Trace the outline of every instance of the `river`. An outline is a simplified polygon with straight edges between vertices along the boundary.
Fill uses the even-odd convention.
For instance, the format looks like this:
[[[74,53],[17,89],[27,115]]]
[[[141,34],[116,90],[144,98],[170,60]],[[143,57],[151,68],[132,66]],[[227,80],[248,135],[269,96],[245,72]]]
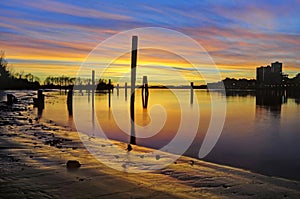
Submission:
[[[169,90],[165,89],[150,89],[148,109],[144,109],[142,105],[141,90],[136,90],[135,109],[135,120],[136,126],[135,130],[136,142],[140,145],[159,149],[169,144],[178,135],[178,130],[182,124],[185,137],[194,137],[184,155],[192,157],[197,157],[211,120],[218,120],[218,117],[212,118],[212,99],[226,102],[225,122],[220,136],[216,144],[204,160],[246,169],[268,175],[300,180],[300,113],[299,94],[274,91],[267,92],[239,91],[229,92],[225,95],[218,91],[210,92],[203,90],[194,90],[193,101],[190,97],[190,90],[184,89]],[[58,92],[47,92],[45,109],[39,113],[41,117],[72,128],[97,136],[100,127],[108,138],[126,142],[130,140],[130,116],[129,112],[130,96],[125,97],[124,89],[120,89],[119,93],[115,90],[111,97],[111,106],[109,107],[108,94],[96,93],[94,103],[92,97],[86,93],[74,93],[73,117],[69,115],[66,103],[67,96]],[[199,124],[198,128],[193,133],[194,126]]]

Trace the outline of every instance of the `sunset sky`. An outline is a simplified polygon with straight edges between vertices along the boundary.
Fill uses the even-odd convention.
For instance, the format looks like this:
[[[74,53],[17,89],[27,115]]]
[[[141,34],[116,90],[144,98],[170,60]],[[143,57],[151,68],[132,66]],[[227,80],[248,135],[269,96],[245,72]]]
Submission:
[[[222,77],[249,78],[255,78],[255,68],[262,65],[267,65],[277,60],[284,63],[284,72],[290,74],[290,78],[300,71],[300,0],[264,1],[243,1],[231,0],[199,1],[193,0],[189,1],[171,0],[161,1],[151,0],[120,1],[112,0],[108,1],[94,0],[79,1],[69,0],[8,0],[0,2],[0,50],[4,50],[12,71],[30,73],[38,76],[42,79],[49,75],[64,75],[75,76],[79,67],[90,52],[100,43],[114,35],[134,28],[153,27],[165,28],[180,32],[197,41],[208,53],[220,71]],[[196,82],[202,78],[190,74],[188,61],[166,52],[150,51],[144,53],[140,52],[138,62],[138,67],[151,69],[152,67],[168,80],[165,74],[178,70],[182,73],[186,73],[188,79]],[[129,55],[120,55],[118,61],[118,67],[113,68],[107,77],[114,77],[123,67],[127,69],[130,65]],[[160,32],[148,39],[154,41],[158,39]],[[181,44],[175,42],[174,47],[172,43],[169,49],[178,48]],[[174,78],[168,82],[177,81]],[[107,54],[114,54],[108,50]],[[112,47],[111,51],[116,51]],[[103,63],[100,59],[99,63]],[[199,65],[195,67],[203,67]]]

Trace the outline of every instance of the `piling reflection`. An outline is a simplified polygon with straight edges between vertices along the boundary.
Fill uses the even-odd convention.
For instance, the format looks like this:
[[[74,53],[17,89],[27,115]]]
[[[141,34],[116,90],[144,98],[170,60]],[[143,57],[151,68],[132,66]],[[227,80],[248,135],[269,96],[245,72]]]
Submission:
[[[67,94],[67,107],[69,116],[72,116],[73,114],[73,89],[70,89]]]
[[[148,83],[147,76],[143,76],[143,80],[142,91],[142,105],[144,109],[147,109],[148,105],[149,93]]]
[[[38,106],[37,109],[37,118],[40,119],[42,118],[44,107]]]

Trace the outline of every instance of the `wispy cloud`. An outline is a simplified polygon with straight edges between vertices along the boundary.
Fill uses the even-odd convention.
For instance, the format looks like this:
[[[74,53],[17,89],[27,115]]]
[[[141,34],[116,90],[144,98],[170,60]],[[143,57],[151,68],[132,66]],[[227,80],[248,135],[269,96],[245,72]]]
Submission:
[[[40,74],[47,73],[47,67],[59,71],[70,72],[78,67],[91,50],[98,44],[111,36],[127,29],[150,26],[156,26],[168,28],[182,32],[196,40],[207,51],[223,74],[236,76],[243,75],[250,78],[255,76],[255,67],[277,60],[284,62],[285,70],[292,73],[299,72],[300,37],[299,10],[299,1],[291,0],[282,2],[278,1],[245,2],[235,1],[138,1],[119,2],[109,1],[97,1],[73,2],[65,0],[13,0],[1,2],[0,13],[0,42],[1,50],[5,50],[8,58],[16,69],[23,69],[36,71]],[[152,67],[163,74],[168,70],[175,70],[194,79],[193,68],[181,58],[171,53],[147,49],[149,50],[139,52],[139,64],[147,68]],[[174,36],[162,37],[157,34],[149,34],[140,39],[141,43],[145,42],[160,43],[167,41],[170,49],[178,50],[193,57],[200,56],[182,41],[178,41]],[[115,46],[108,46],[103,54],[103,60],[95,60],[100,64],[105,63],[105,57],[116,56],[121,48],[128,48],[129,52],[130,40],[124,42],[119,40]],[[120,75],[117,70],[123,71],[130,61],[130,57],[128,53],[116,60],[116,69],[108,74]],[[203,63],[203,70],[207,66]]]
[[[92,4],[87,8],[80,7],[73,4],[67,3],[62,2],[54,0],[33,0],[23,1],[13,0],[5,3],[7,5],[13,5],[18,4],[25,8],[28,7],[44,11],[63,14],[80,17],[91,18],[101,18],[117,20],[129,20],[132,18],[131,17],[124,15],[123,15],[116,13],[111,13],[94,9]]]

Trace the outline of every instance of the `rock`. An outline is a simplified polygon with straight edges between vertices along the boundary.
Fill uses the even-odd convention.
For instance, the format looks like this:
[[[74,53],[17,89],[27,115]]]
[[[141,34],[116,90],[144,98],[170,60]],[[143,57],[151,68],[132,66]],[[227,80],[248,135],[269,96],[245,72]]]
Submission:
[[[159,160],[160,159],[160,155],[156,155],[156,160]]]
[[[67,169],[76,169],[80,168],[81,164],[76,160],[68,160],[66,164]]]
[[[189,163],[192,167],[195,163],[195,161],[194,160],[190,160]]]

